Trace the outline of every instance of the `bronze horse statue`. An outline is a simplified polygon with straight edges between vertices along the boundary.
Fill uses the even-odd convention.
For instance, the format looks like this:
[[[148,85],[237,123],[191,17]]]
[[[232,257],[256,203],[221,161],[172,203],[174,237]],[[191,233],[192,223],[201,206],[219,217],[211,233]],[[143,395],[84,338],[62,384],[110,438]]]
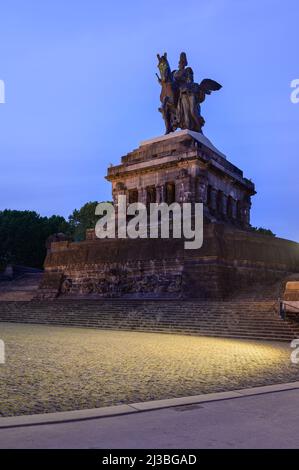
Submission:
[[[162,113],[166,128],[166,134],[167,134],[177,129],[176,108],[177,107],[179,91],[174,80],[167,58],[167,53],[165,53],[161,56],[157,53],[158,63],[158,67],[160,74],[160,78],[157,73],[156,75],[161,86],[161,91],[160,95],[161,107],[157,109]]]

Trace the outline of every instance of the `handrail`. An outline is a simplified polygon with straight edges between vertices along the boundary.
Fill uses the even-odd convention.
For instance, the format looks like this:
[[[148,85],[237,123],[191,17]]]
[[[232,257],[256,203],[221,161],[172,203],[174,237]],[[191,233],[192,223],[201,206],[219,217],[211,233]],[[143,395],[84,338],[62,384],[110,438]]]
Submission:
[[[281,299],[278,299],[279,303],[279,307],[280,317],[284,320],[285,320],[286,314],[286,308],[284,308],[288,306],[292,308],[293,308],[299,312],[299,307],[297,307],[293,305],[286,303],[287,302]]]

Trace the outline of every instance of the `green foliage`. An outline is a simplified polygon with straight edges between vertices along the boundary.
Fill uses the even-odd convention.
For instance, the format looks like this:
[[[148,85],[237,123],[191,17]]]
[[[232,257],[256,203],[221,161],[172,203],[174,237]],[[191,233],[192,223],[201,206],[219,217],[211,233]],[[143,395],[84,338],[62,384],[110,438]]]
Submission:
[[[92,201],[94,202],[89,202],[82,206],[79,210],[75,209],[69,217],[69,221],[73,237],[75,241],[81,241],[85,239],[86,229],[94,229],[97,221],[100,217],[95,215],[95,211],[96,207],[99,203],[96,201]]]
[[[272,237],[276,237],[276,233],[275,235],[270,229],[266,229],[262,227],[256,228],[258,227],[252,227],[252,230],[258,233],[265,235],[272,236]]]
[[[43,218],[46,219],[46,223],[47,231],[49,234],[48,236],[53,234],[56,233],[63,233],[67,235],[71,236],[71,227],[69,223],[64,218],[64,217],[56,215],[52,215],[52,216],[48,218],[47,217]]]
[[[46,253],[46,240],[52,234],[61,232],[72,237],[76,241],[84,240],[86,229],[90,228],[94,228],[99,217],[95,215],[95,208],[99,202],[87,202],[80,210],[75,209],[69,218],[69,222],[65,220],[63,216],[54,215],[50,217],[42,217],[34,211],[26,211],[8,210],[0,211],[0,271],[3,270],[8,263],[33,267],[42,268]]]
[[[69,225],[63,217],[55,215],[51,217],[42,217],[34,211],[0,210],[0,266],[3,268],[9,263],[41,268],[46,254],[45,242],[49,235],[58,232],[69,232]]]

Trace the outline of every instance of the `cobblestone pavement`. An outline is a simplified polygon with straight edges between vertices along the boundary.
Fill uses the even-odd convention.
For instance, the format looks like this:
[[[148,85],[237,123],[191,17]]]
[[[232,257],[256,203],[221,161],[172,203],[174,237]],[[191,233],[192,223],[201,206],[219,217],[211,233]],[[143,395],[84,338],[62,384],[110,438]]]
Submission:
[[[0,338],[6,342],[6,363],[0,366],[0,416],[6,416],[71,410],[184,396],[299,380],[299,365],[292,364],[290,359],[291,349],[288,343],[253,341],[132,332],[95,330],[88,329],[17,324],[0,323]]]

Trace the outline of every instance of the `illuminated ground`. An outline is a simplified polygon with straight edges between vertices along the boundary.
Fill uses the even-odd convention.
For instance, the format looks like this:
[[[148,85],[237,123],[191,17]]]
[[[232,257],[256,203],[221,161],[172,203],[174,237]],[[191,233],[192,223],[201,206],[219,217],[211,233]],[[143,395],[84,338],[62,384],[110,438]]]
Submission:
[[[289,344],[169,335],[111,331],[0,323],[0,338],[4,340],[6,345],[6,365],[0,365],[0,415],[5,416],[99,407],[109,405],[183,396],[299,380],[299,366],[291,363],[290,359],[291,349]]]

